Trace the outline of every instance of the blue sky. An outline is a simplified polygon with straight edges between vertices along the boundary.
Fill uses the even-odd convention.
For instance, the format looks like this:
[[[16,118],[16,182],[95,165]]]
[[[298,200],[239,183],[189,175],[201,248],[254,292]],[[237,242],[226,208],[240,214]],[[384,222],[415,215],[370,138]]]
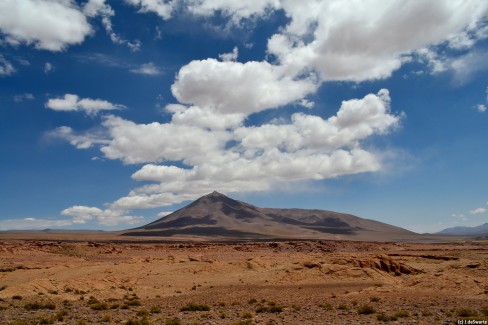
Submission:
[[[249,1],[173,0],[88,0],[2,0],[0,10],[0,229],[123,229],[148,223],[214,190],[258,206],[314,208],[345,212],[426,233],[454,226],[475,226],[488,221],[487,163],[488,115],[488,3],[484,1],[313,1],[305,2],[270,0]]]

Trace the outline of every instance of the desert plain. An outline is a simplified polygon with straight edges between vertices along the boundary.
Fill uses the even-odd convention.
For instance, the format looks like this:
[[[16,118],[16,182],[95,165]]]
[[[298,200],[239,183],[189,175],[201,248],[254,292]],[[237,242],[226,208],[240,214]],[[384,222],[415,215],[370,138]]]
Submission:
[[[9,235],[0,235],[0,324],[376,324],[386,322],[398,324],[454,324],[472,321],[481,324],[488,320],[488,241],[463,241],[443,243],[388,243],[331,240],[263,242],[179,242],[166,242],[105,236],[76,235],[44,237]]]

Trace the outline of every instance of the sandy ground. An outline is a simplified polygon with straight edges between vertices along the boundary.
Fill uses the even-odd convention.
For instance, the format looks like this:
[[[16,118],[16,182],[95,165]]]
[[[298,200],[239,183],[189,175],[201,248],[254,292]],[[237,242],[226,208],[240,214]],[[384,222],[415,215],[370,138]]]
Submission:
[[[488,320],[488,242],[433,244],[352,242],[344,241],[327,241],[225,244],[221,243],[180,244],[43,241],[35,240],[18,240],[0,237],[0,324],[277,324],[376,324],[386,320],[399,324],[454,324],[465,316],[479,321]],[[184,307],[188,309],[209,309],[182,311]]]

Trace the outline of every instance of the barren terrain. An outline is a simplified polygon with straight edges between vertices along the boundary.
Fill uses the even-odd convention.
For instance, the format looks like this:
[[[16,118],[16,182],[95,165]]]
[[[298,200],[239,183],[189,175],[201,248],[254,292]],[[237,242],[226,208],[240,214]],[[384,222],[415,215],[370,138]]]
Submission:
[[[403,324],[453,324],[464,317],[488,321],[488,242],[466,242],[439,244],[383,243],[340,241],[299,241],[248,243],[203,243],[181,244],[138,242],[115,243],[108,241],[80,241],[16,239],[5,236],[0,238],[0,324],[109,324],[376,324],[385,320]]]

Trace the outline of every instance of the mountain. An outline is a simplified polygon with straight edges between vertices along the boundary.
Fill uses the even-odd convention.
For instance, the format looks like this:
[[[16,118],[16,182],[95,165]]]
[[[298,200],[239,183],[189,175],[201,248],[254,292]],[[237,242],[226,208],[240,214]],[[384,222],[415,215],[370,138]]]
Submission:
[[[348,214],[322,210],[259,208],[247,203],[235,200],[217,192],[213,192],[200,198],[183,208],[144,226],[126,231],[121,235],[130,236],[149,236],[168,237],[168,239],[183,239],[194,238],[218,240],[259,240],[282,239],[345,239],[387,241],[407,239],[417,234],[404,229],[369,219],[365,219]]]
[[[437,233],[438,234],[453,235],[466,235],[470,236],[487,235],[488,237],[488,223],[484,223],[484,224],[478,226],[472,227],[453,227],[445,229]]]

